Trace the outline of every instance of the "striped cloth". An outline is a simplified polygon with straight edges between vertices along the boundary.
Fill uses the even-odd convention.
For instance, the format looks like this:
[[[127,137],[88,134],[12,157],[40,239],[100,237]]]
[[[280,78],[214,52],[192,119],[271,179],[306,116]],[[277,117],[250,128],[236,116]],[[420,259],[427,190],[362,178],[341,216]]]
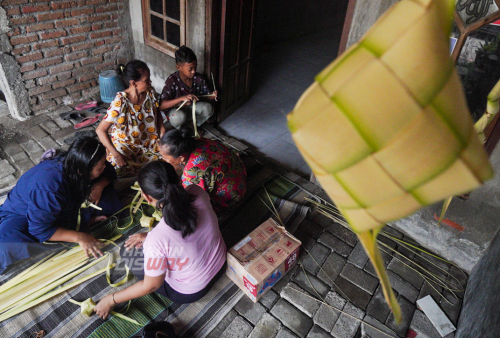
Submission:
[[[138,336],[143,328],[114,317],[104,321],[95,316],[89,318],[80,314],[79,306],[69,303],[68,298],[82,301],[90,297],[97,300],[108,294],[125,288],[137,281],[135,277],[119,288],[113,288],[108,285],[104,273],[68,291],[14,317],[0,323],[0,337],[29,337],[32,333],[44,330],[47,337],[108,337],[113,338]],[[220,222],[221,231],[228,247],[232,246],[272,215],[271,202],[279,213],[280,217],[291,232],[304,220],[309,207],[304,206],[304,198],[307,194],[292,183],[260,165],[247,166],[249,176],[247,195],[237,209],[223,216]],[[239,288],[224,275],[204,298],[197,302],[183,305],[173,304],[167,299],[155,293],[133,301],[126,315],[146,325],[150,320],[167,320],[173,324],[178,335],[185,337],[204,337],[212,330],[243,295]],[[115,243],[120,246],[130,234],[143,231],[139,224],[140,212],[133,219],[134,226],[125,231],[118,230],[117,226],[127,224],[131,219],[108,220],[95,234],[97,238],[110,238],[120,232],[124,235]],[[22,261],[15,270],[0,278],[1,284],[35,261],[42,259],[40,255],[28,261]],[[111,275],[114,283],[124,276],[124,264],[120,263]],[[81,274],[82,276],[107,265],[105,260]],[[106,249],[118,257],[118,247],[108,246]],[[150,209],[143,211],[150,214]],[[77,280],[80,276],[76,276],[73,280]]]

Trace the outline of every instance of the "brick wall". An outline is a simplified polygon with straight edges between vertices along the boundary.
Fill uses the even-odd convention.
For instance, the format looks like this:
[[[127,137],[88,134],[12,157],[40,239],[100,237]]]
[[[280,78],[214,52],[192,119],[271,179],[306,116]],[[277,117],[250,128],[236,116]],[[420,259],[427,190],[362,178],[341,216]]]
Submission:
[[[60,104],[68,104],[82,100],[99,98],[98,76],[103,70],[115,69],[117,64],[126,62],[134,54],[125,18],[128,14],[127,0],[80,0],[76,1],[58,0],[49,1],[37,0],[4,0],[1,4],[5,10],[12,29],[8,34],[13,49],[11,53],[20,65],[21,76],[27,90],[31,107],[34,113],[40,113]]]

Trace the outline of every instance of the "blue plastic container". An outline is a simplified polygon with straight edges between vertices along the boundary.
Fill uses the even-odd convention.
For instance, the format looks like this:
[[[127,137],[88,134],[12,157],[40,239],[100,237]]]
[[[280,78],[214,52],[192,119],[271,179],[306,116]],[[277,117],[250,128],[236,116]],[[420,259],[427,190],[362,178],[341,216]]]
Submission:
[[[122,91],[126,88],[123,82],[120,77],[115,70],[108,70],[103,72],[99,76],[99,81],[101,100],[106,103],[111,103],[115,97],[117,92]]]

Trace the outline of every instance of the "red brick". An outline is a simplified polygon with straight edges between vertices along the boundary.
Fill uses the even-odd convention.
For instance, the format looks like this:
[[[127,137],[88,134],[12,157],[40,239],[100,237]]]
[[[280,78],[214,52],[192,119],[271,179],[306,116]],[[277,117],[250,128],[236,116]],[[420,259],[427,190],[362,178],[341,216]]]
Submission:
[[[19,36],[11,38],[10,41],[13,46],[21,44],[27,44],[38,40],[38,36],[36,35],[27,36],[23,35],[24,36]]]
[[[84,83],[80,83],[67,87],[68,92],[71,93],[82,90],[86,89],[91,87],[91,84],[88,82]]]
[[[93,16],[88,18],[88,22],[106,21],[110,20],[110,16],[108,15],[96,15],[98,16]]]
[[[75,7],[76,6],[76,2],[74,1],[65,1],[63,2],[52,2],[51,7],[55,10],[69,8]]]
[[[42,59],[43,57],[41,52],[37,52],[29,55],[20,56],[15,59],[20,63],[25,63],[30,61],[34,61]]]
[[[72,51],[77,51],[79,50],[92,48],[94,45],[94,43],[93,42],[89,42],[87,43],[81,44],[73,46],[72,47]]]
[[[116,68],[115,65],[114,61],[106,61],[100,64],[95,66],[95,71],[99,71],[105,69],[112,69]]]
[[[66,31],[60,30],[58,31],[57,31],[42,33],[41,32],[40,37],[45,40],[46,39],[58,38],[67,35]]]
[[[104,25],[97,23],[99,24],[94,24],[92,25],[92,29],[93,31],[102,29],[102,26]]]
[[[111,28],[118,27],[118,23],[115,21],[112,21],[104,23],[104,28]]]
[[[118,10],[118,6],[114,4],[113,5],[101,6],[96,7],[96,8],[95,12],[98,13],[111,12],[116,11]]]
[[[103,61],[103,57],[102,56],[98,56],[96,57],[90,58],[86,58],[81,61],[82,66],[84,66],[95,63],[101,62]]]
[[[27,64],[23,65],[20,69],[21,74],[22,73],[34,70],[35,69],[35,65],[33,64]]]
[[[86,3],[88,5],[104,4],[108,2],[108,0],[87,0]]]
[[[82,52],[65,55],[65,60],[68,61],[73,61],[79,59],[81,59],[88,56],[88,51],[82,51]]]
[[[44,76],[47,75],[47,70],[37,70],[39,71],[35,71],[27,72],[22,76],[24,80],[39,78]]]
[[[102,46],[106,43],[105,42],[104,40],[98,40],[100,41],[96,41],[95,44],[96,47]]]
[[[63,55],[69,52],[70,51],[69,47],[66,47],[62,48],[58,48],[46,51],[45,53],[44,51],[44,56],[48,58],[56,56]]]
[[[45,85],[47,86],[39,86],[35,88],[29,89],[28,91],[28,95],[31,96],[39,95],[43,93],[45,93],[52,90],[51,86],[49,85]]]
[[[38,84],[41,85],[51,84],[55,82],[57,82],[58,79],[56,75],[52,75],[43,77],[37,79]]]
[[[25,16],[23,17],[15,18],[11,18],[10,21],[13,26],[19,25],[36,22],[35,18],[31,16]]]
[[[75,77],[79,75],[88,74],[94,72],[97,67],[92,65],[93,66],[88,66],[77,68],[75,66],[75,68],[72,73],[72,76]]]
[[[113,35],[118,35],[122,34],[122,29],[120,28],[116,29],[113,29],[112,32]]]
[[[11,30],[6,34],[10,37],[16,36],[21,34],[20,28],[16,27],[16,28]]]
[[[96,49],[92,51],[92,55],[96,55],[103,54],[105,53],[113,50],[113,46],[105,46]]]
[[[37,43],[33,45],[33,49],[36,50],[42,49],[59,46],[60,44],[58,40],[51,40],[53,41],[48,41]]]
[[[86,36],[82,35],[78,35],[80,36],[74,36],[70,37],[62,38],[62,44],[65,45],[72,44],[78,42],[80,42],[86,40]]]
[[[70,71],[66,72],[64,72],[57,74],[57,79],[59,80],[63,80],[68,79],[72,77],[72,72]]]
[[[121,36],[115,36],[117,37],[109,38],[105,39],[105,43],[107,44],[111,44],[121,42],[122,38]]]
[[[24,4],[28,3],[28,0],[6,0],[2,1],[2,6],[16,5],[20,4]]]
[[[92,30],[91,26],[82,26],[78,27],[72,28],[70,30],[70,34],[76,34],[88,32]]]
[[[105,37],[113,35],[111,31],[101,31],[103,32],[99,32],[91,33],[90,35],[91,39],[95,39]]]
[[[30,46],[25,46],[21,47],[13,49],[11,53],[14,55],[17,55],[23,53],[29,52],[31,48]]]
[[[79,77],[78,76],[78,81],[80,82],[84,82],[90,80],[98,78],[98,76],[99,76],[97,72],[94,73],[86,74]]]
[[[74,79],[67,79],[69,80],[60,81],[52,84],[54,90],[55,89],[66,87],[71,85],[75,83],[76,80]]]
[[[15,15],[21,14],[20,13],[20,7],[18,6],[14,6],[16,7],[13,7],[6,9],[6,13],[8,16]]]
[[[84,9],[72,10],[71,12],[71,16],[75,17],[76,16],[89,15],[94,13],[94,8],[86,8]]]
[[[37,67],[40,68],[49,66],[57,64],[62,63],[62,58],[58,57],[51,59],[45,59],[41,61],[37,62]]]
[[[42,96],[42,100],[53,99],[51,98],[61,97],[67,94],[66,89],[62,88],[60,89],[54,90],[47,94],[43,94]]]
[[[43,30],[47,30],[52,29],[54,28],[54,24],[51,22],[49,23],[44,23],[33,25],[26,27],[26,31],[29,32],[33,32]]]
[[[49,71],[50,73],[51,74],[55,74],[67,71],[73,69],[74,67],[73,63],[68,63],[70,64],[66,64],[55,67],[51,67]]]
[[[37,105],[33,105],[32,108],[33,111],[35,112],[40,111],[50,106],[54,106],[55,105],[54,101],[50,100],[44,100],[44,101]]]
[[[40,23],[40,21],[51,21],[60,19],[64,18],[64,13],[62,12],[53,12],[49,13],[43,14],[39,14],[37,15],[37,19]],[[56,24],[57,26],[57,23]]]
[[[48,4],[39,4],[41,5],[27,6],[23,6],[22,11],[22,13],[31,13],[45,11],[51,10]]]
[[[56,28],[65,27],[75,26],[80,24],[80,20],[78,19],[68,19],[66,20],[57,21],[55,24]]]

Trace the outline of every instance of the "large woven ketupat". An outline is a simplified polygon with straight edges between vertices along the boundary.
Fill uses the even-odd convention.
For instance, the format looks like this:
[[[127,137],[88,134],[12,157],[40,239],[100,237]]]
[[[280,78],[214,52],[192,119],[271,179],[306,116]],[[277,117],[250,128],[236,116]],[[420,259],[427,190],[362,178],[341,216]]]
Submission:
[[[425,206],[450,196],[470,191],[492,176],[493,172],[475,131],[464,97],[461,85],[449,55],[449,40],[454,0],[402,0],[383,15],[364,37],[318,75],[315,82],[302,96],[289,116],[289,127],[298,148],[323,187],[336,204],[350,225],[360,238],[383,282],[387,277],[374,242],[378,232],[386,223],[406,216]],[[390,304],[396,302],[389,287],[383,291]]]

